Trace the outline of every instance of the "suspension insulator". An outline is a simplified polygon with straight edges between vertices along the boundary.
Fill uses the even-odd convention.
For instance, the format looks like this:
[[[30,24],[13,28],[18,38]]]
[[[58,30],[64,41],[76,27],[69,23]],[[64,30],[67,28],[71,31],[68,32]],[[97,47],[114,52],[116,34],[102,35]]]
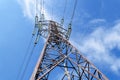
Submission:
[[[35,44],[37,44],[40,38],[40,34],[38,34],[34,43]]]
[[[34,36],[36,33],[36,29],[38,26],[38,16],[35,16],[35,25],[32,35]]]
[[[67,37],[68,40],[71,34],[72,28],[71,29],[72,24],[70,23],[68,26]]]
[[[35,27],[32,33],[33,37],[36,33],[36,29]]]
[[[35,16],[35,27],[37,27],[38,23],[38,16]]]
[[[41,32],[42,29],[42,25],[43,26],[41,21],[39,21],[38,28]]]
[[[62,27],[64,23],[64,19],[62,17],[61,22]]]
[[[45,19],[45,18],[44,14],[41,14],[40,21],[44,21]]]

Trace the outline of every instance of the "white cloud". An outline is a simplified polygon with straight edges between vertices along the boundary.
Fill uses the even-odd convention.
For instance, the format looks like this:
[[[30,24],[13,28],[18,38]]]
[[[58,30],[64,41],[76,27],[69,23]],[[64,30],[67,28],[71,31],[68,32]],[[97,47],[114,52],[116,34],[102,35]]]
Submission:
[[[18,2],[22,8],[24,16],[30,18],[28,19],[33,19],[33,17],[35,14],[35,5],[33,4],[35,4],[34,0],[18,0]]]
[[[119,57],[114,54],[120,54],[118,53],[113,54],[115,53],[110,52],[115,48],[119,49],[120,51],[120,24],[118,21],[115,25],[115,26],[107,28],[106,29],[102,27],[99,27],[90,34],[85,35],[81,41],[76,41],[80,43],[78,44],[75,42],[74,41],[79,39],[75,39],[73,38],[72,42],[71,40],[72,44],[73,44],[78,48],[79,48],[80,51],[92,61],[94,61],[96,63],[102,64],[106,64],[109,68],[110,69],[114,72],[116,73],[120,73],[120,55]],[[91,21],[94,23],[96,23],[96,21]],[[101,20],[104,21],[106,20]],[[97,21],[99,21],[98,19]]]
[[[94,19],[89,22],[91,23],[95,23],[93,24],[101,22],[106,22],[106,20],[104,19]]]
[[[35,5],[35,3],[36,5],[35,0],[18,0],[18,2],[22,8],[24,16],[32,20],[34,20],[35,15],[36,11],[34,10],[36,10]],[[46,9],[44,9],[44,14],[46,19],[50,19],[50,15],[48,13]],[[40,4],[38,4],[38,10],[37,8],[38,11],[36,12],[40,13]],[[50,2],[50,1],[49,0],[49,2]],[[39,2],[38,1],[38,3],[39,3]]]

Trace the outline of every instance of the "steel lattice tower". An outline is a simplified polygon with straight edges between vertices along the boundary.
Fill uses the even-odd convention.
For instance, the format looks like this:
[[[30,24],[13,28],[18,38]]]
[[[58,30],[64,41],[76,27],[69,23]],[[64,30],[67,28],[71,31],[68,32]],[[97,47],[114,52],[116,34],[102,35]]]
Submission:
[[[44,21],[39,21],[37,25],[36,23],[38,29],[38,33],[37,35],[38,37],[43,36],[46,40],[46,42],[43,49],[41,53],[38,61],[35,67],[34,72],[33,72],[31,77],[30,80],[53,80],[53,79],[51,78],[56,77],[54,80],[108,80],[108,78],[103,74],[89,61],[70,43],[68,39],[70,35],[69,34],[71,30],[69,27],[68,30],[64,29],[61,25],[54,21],[49,20],[47,21],[42,20]]]

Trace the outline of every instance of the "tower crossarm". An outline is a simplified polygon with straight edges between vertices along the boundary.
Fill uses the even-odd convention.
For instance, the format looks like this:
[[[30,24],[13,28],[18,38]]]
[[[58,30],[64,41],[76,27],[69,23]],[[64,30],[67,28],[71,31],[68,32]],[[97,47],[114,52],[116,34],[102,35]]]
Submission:
[[[54,21],[50,20],[46,20],[42,21],[39,21],[36,27],[37,29],[38,27],[38,31],[41,36],[45,38],[47,38],[51,31],[52,32],[53,32],[60,35],[64,38],[68,37],[67,36],[67,30],[63,28],[64,27],[60,24]],[[53,28],[53,26],[54,26],[54,27]]]

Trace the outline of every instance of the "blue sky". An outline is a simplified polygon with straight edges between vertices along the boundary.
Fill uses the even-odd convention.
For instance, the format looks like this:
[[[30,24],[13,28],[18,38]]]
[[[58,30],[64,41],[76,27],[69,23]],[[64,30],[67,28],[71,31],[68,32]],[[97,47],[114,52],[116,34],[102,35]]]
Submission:
[[[78,0],[75,16],[73,22],[72,30],[72,34],[70,40],[70,42],[80,50],[82,54],[88,58],[91,62],[95,64],[97,68],[101,71],[111,80],[119,80],[120,78],[120,9],[119,11],[120,5],[120,0]],[[22,64],[31,36],[34,26],[34,10],[35,12],[34,0],[1,0],[0,3],[0,33],[0,80],[16,80],[17,75],[21,76],[21,73],[19,73],[20,68],[21,70],[21,64],[22,66],[22,72],[24,68],[25,64]],[[52,19],[57,21],[59,23],[63,15],[63,10],[65,1],[59,0],[46,0],[45,3],[45,15],[46,19]],[[41,38],[39,42],[34,51],[32,58],[24,76],[24,80],[28,80],[34,68],[35,64],[44,44],[44,42],[42,38]],[[74,0],[69,0],[68,5],[67,3],[67,8],[64,18],[65,16],[65,21],[64,25],[66,26],[69,24],[72,12]],[[30,49],[32,49],[33,44],[32,44],[31,45]],[[33,38],[32,43],[33,43],[34,39]],[[26,56],[27,60],[28,56]],[[53,8],[53,13],[52,11]]]

